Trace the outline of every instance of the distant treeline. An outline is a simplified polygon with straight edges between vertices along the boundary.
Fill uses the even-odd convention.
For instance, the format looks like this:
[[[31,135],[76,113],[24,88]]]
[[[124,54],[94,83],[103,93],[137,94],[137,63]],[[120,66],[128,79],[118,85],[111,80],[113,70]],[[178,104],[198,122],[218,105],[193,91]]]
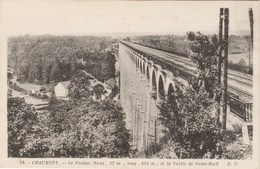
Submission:
[[[47,84],[51,82],[55,82],[69,80],[78,69],[84,69],[93,74],[98,79],[102,81],[110,78],[114,76],[114,65],[115,59],[108,49],[109,47],[114,41],[113,39],[106,37],[76,36],[27,36],[13,37],[8,38],[8,65],[13,68],[14,68],[19,80],[23,82],[28,82],[42,84]]]
[[[131,41],[137,43],[142,44],[142,45],[163,50],[174,54],[178,54],[182,56],[187,56],[189,53],[189,43],[190,43],[186,36],[166,35],[146,35],[144,36],[135,36],[130,38]],[[245,53],[249,51],[249,47],[251,44],[250,35],[240,36],[235,35],[231,35],[230,37],[229,35],[229,53],[232,54],[238,54]]]
[[[249,51],[250,46],[252,45],[251,42],[250,35],[240,36],[235,35],[231,35],[230,37],[229,35],[229,53],[231,54],[235,54],[248,53]]]
[[[143,36],[136,36],[130,37],[130,41],[134,43],[141,44],[141,45],[157,49],[174,54],[184,57],[188,57],[190,52],[190,42],[187,37],[188,36],[165,35],[147,35]],[[229,35],[229,53],[232,54],[238,54],[249,53],[250,48],[251,44],[250,35],[240,36],[235,35],[231,35],[230,37]],[[252,66],[242,66],[237,63],[229,63],[229,68],[238,71],[249,74],[252,74]]]
[[[141,44],[145,46],[163,50],[170,53],[177,54],[182,56],[187,57],[189,53],[189,41],[186,36],[165,35],[164,35],[148,35],[144,36],[137,36],[130,38],[131,41],[136,43]]]

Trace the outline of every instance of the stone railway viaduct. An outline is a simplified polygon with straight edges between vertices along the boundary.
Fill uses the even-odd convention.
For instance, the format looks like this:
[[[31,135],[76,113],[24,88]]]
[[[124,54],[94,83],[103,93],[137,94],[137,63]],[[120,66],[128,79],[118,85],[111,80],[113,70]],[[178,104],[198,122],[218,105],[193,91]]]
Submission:
[[[177,81],[185,85],[189,85],[187,81],[197,75],[197,70],[194,64],[187,58],[175,57],[174,62],[170,62],[161,57],[157,54],[153,55],[142,50],[135,48],[132,43],[124,41],[120,41],[118,55],[119,55],[120,75],[120,98],[122,106],[126,115],[126,126],[131,131],[133,138],[133,146],[142,151],[146,149],[152,143],[157,142],[158,144],[160,138],[163,136],[161,131],[162,127],[158,120],[159,111],[157,106],[161,99],[173,94],[175,90],[175,86]],[[247,127],[251,125],[252,117],[252,103],[248,103],[248,98],[246,103],[238,99],[237,102],[242,103],[242,108],[243,112],[238,112],[235,116],[238,120],[234,123],[246,124],[246,133],[245,140],[249,141],[248,131]],[[244,92],[246,95],[250,95],[250,92]],[[229,110],[230,113],[230,105]]]

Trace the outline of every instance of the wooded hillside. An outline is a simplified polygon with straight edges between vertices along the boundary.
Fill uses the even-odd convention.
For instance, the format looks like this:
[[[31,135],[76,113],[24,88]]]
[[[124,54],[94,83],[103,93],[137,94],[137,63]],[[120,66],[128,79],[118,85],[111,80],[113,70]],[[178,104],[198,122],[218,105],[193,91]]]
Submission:
[[[8,43],[8,65],[13,68],[18,73],[18,79],[23,82],[27,81],[28,82],[42,84],[48,84],[51,82],[55,82],[69,80],[75,72],[78,67],[86,70],[101,81],[106,80],[114,76],[114,56],[109,52],[108,48],[114,40],[110,38],[106,37],[77,36],[51,36],[47,35],[43,36],[30,36],[13,37],[9,38]],[[84,61],[83,65],[80,60]]]

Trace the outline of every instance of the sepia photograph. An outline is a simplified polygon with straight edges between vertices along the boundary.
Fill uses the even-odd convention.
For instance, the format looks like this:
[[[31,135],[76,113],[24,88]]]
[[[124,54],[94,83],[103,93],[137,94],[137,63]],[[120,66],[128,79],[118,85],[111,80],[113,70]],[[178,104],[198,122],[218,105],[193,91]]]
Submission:
[[[122,2],[112,1],[99,3],[92,1],[37,1],[25,0],[3,1],[1,3],[1,50],[4,49],[5,55],[1,54],[1,74],[7,78],[1,78],[1,101],[7,104],[1,107],[1,118],[4,127],[0,132],[7,139],[1,141],[5,157],[1,159],[29,159],[33,161],[16,163],[21,164],[44,164],[43,159],[110,159],[201,160],[209,167],[205,160],[214,160],[214,165],[223,160],[258,160],[253,158],[257,150],[256,141],[259,119],[256,119],[253,84],[255,65],[254,58],[259,57],[259,53],[255,52],[259,30],[258,9],[259,3],[228,3],[221,5],[216,2],[201,3],[195,2],[132,1]],[[111,163],[100,162],[110,167]],[[136,165],[125,162],[125,166]]]

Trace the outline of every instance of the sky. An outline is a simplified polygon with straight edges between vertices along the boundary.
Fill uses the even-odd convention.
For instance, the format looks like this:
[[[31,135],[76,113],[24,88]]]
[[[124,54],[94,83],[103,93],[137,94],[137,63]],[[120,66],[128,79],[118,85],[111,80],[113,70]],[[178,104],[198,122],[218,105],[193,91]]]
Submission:
[[[103,1],[101,2],[78,0],[71,1],[67,0],[33,0],[0,0],[0,14],[1,32],[9,36],[22,35],[26,34],[33,35],[51,34],[56,35],[126,35],[130,34],[134,35],[145,34],[184,34],[188,31],[200,31],[203,33],[217,33],[219,21],[219,7],[230,7],[230,34],[249,34],[249,25],[248,8],[252,6],[254,11],[255,2],[224,2],[193,2],[183,2],[177,1],[173,2],[167,1],[126,1]]]

